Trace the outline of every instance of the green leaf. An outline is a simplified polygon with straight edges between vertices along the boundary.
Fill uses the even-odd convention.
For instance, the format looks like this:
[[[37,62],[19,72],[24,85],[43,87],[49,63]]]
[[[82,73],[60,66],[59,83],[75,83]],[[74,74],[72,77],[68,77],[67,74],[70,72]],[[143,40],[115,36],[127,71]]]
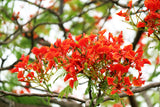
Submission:
[[[16,58],[19,59],[21,58],[22,54],[20,51],[15,51]]]
[[[86,95],[89,94],[89,87],[87,87],[84,94]]]
[[[20,41],[21,42],[17,45],[20,47],[24,49],[26,48],[30,48],[31,46],[31,40],[23,37]]]
[[[111,95],[110,94],[112,90],[111,89],[107,89],[106,91],[107,95]]]
[[[116,103],[117,102],[118,103],[120,99],[119,95],[117,94],[119,93],[116,93],[110,96],[110,97],[114,99]]]
[[[2,49],[0,52],[0,57],[2,57],[3,53],[2,54]]]
[[[79,84],[79,82],[77,81],[75,81],[74,84],[75,89],[77,89],[77,88]]]
[[[48,99],[49,98],[37,97],[38,96],[27,97],[29,96],[21,97],[7,96],[7,98],[11,100],[16,102],[17,103],[25,104],[32,105],[46,106],[49,106]]]
[[[61,98],[65,95],[68,99],[68,96],[71,92],[71,95],[73,90],[69,85],[60,92],[58,97]]]
[[[66,73],[64,72],[62,73],[58,76],[56,78],[53,82],[53,84],[61,77],[65,76]]]
[[[122,103],[123,107],[125,107],[125,105],[123,101],[121,99],[121,105]]]
[[[99,97],[97,100],[96,105],[98,105],[104,101],[104,98],[103,97]]]
[[[55,56],[54,59],[54,60],[58,65],[58,60]]]

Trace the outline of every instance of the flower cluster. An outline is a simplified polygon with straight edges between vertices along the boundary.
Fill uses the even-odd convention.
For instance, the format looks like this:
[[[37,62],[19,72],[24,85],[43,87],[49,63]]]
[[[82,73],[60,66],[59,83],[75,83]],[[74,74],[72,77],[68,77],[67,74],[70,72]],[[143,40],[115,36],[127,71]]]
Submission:
[[[67,40],[62,41],[59,39],[52,45],[49,47],[44,46],[40,48],[34,47],[31,52],[36,56],[36,60],[28,65],[29,56],[24,57],[23,55],[21,59],[22,61],[15,65],[15,67],[10,71],[14,72],[18,72],[18,80],[23,81],[31,82],[29,81],[43,82],[48,80],[49,78],[48,76],[53,69],[61,69],[63,68],[66,73],[65,78],[64,76],[64,81],[69,81],[69,84],[73,89],[75,81],[78,81],[78,75],[80,74],[93,81],[93,83],[97,84],[101,90],[112,89],[111,94],[118,93],[122,91],[130,95],[134,94],[129,90],[132,85],[136,86],[140,86],[145,83],[141,78],[142,73],[140,68],[147,64],[151,64],[147,59],[143,59],[142,56],[143,52],[142,48],[138,48],[137,52],[134,52],[131,45],[124,46],[122,49],[123,39],[122,31],[118,37],[114,37],[110,32],[107,38],[103,35],[107,30],[100,31],[98,35],[93,34],[85,35],[86,34],[76,36],[74,40],[70,33]],[[130,76],[129,72],[129,68],[135,68],[139,73],[138,77],[134,77]]]
[[[145,17],[143,22],[139,22],[137,25],[138,28],[145,27],[149,28],[148,29],[148,34],[149,36],[156,31],[159,30],[160,22],[160,1],[158,0],[145,0],[144,3],[144,4],[147,8],[148,12],[147,16]]]
[[[130,14],[130,10],[132,6],[132,0],[129,0],[128,5],[126,6],[130,7],[125,11],[127,12],[122,12],[122,10],[116,14],[118,15],[125,18],[126,22],[127,21],[131,20],[129,18]]]

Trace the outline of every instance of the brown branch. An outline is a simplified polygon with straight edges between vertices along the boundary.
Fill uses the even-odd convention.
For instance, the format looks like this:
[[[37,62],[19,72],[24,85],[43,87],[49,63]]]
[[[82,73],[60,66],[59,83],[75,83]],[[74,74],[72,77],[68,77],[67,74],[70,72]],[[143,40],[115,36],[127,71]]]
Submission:
[[[66,100],[62,101],[64,100],[60,100],[60,101],[54,98],[55,99],[50,99],[50,103],[54,103],[60,105],[60,107],[82,107],[82,104],[80,104],[74,101],[70,100],[64,101]]]
[[[0,71],[4,70],[8,70],[13,68],[15,64],[16,64],[21,60],[18,60],[16,61],[12,64],[6,67],[0,68]]]
[[[154,34],[159,41],[160,41],[160,39],[157,34]]]
[[[119,0],[110,0],[111,2],[123,8],[129,8],[127,9],[131,8],[126,4],[121,4],[120,5]],[[139,6],[139,4],[140,4],[142,0],[139,0],[132,5],[134,6]]]
[[[63,35],[66,40],[67,38],[67,37],[65,29],[61,18],[59,13],[54,11],[55,10],[52,10],[49,8],[42,7],[41,5],[38,5],[34,3],[27,0],[23,0],[26,2],[33,5],[45,10],[46,10],[54,15],[58,18],[59,23],[58,24],[61,29],[64,33],[64,35]]]
[[[119,1],[120,0],[110,0],[111,2],[123,8],[130,8],[130,7],[124,4],[120,4]]]
[[[151,88],[159,87],[160,86],[160,82],[153,82],[155,83],[150,83],[150,84],[145,86],[132,89],[130,90],[134,93],[137,93],[145,91]],[[107,96],[105,97],[104,98],[104,102],[109,100],[113,100],[114,99],[108,96]],[[119,96],[120,98],[129,96],[125,93],[120,93]],[[90,100],[86,101],[86,107],[88,107],[90,103]],[[96,100],[94,100],[95,105],[96,104]]]
[[[0,84],[1,83],[13,84],[13,85],[22,87],[27,88],[33,89],[45,92],[48,92],[45,90],[41,89],[30,86],[22,85],[23,84],[18,84],[13,82],[9,82],[4,80],[5,81],[0,80]],[[59,94],[54,92],[53,92],[55,94]]]
[[[61,15],[63,12],[64,0],[58,0],[60,1],[59,12]]]
[[[51,8],[46,8],[40,5],[34,3],[27,0],[23,0],[23,1],[33,5],[40,8],[48,11],[56,16],[60,18],[59,14],[53,10],[49,9]]]
[[[7,92],[2,90],[0,90],[0,93],[3,94],[5,95],[3,96],[8,96],[9,95],[18,97],[27,96],[32,96],[47,97],[58,97],[58,95],[56,94],[48,94],[50,93],[42,94],[38,94],[34,93],[30,94],[16,94],[11,92]],[[160,86],[160,82],[153,82],[155,83],[150,83],[150,84],[145,86],[132,89],[130,90],[134,93],[137,93],[145,91],[151,88],[159,87]],[[64,96],[61,98],[69,99],[81,102],[81,103],[85,103],[86,101],[86,105],[87,107],[88,105],[87,101],[88,102],[90,102],[90,100],[85,101],[85,100],[77,98],[70,96],[68,96],[68,98]],[[119,96],[119,97],[123,98],[121,97],[127,97],[128,95],[124,93],[120,93]],[[104,96],[104,101],[113,100],[111,97],[107,96],[105,98]],[[94,100],[94,103],[96,103],[96,100]]]
[[[29,96],[33,96],[46,97],[58,97],[58,95],[56,94],[52,94],[48,93],[44,94],[36,94],[38,93],[26,94],[27,93],[23,94],[18,94],[10,92],[5,92],[7,91],[0,90],[0,93],[3,94],[5,95],[3,96],[9,96],[9,95],[17,97]],[[83,103],[85,103],[85,100],[74,97],[70,96],[66,97],[67,96],[63,96],[62,98],[67,99],[69,99],[77,101]]]
[[[11,42],[17,38],[20,33],[21,35],[21,31],[19,29],[17,30],[12,34],[9,35],[10,38],[11,36],[14,35],[12,39],[8,40],[9,38],[7,39],[4,40],[6,41],[0,42],[0,46],[6,44],[10,43]]]

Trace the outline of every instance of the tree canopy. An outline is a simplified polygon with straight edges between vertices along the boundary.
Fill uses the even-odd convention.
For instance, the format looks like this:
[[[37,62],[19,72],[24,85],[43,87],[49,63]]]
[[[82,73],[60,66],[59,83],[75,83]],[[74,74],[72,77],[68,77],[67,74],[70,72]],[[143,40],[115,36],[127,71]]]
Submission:
[[[103,106],[124,107],[130,105],[133,107],[141,106],[146,104],[151,107],[160,105],[159,99],[160,97],[159,88],[160,84],[159,80],[160,50],[160,0],[2,0],[0,3],[0,50],[0,101],[7,103],[9,105],[14,106],[21,103],[24,104],[49,106],[52,104],[56,104],[62,107],[80,107],[84,106],[88,107]],[[85,87],[84,97],[79,98],[74,95],[73,96],[74,90],[79,90],[79,87]],[[114,32],[107,30],[111,27],[113,27],[118,26],[125,28],[124,32],[119,29],[114,29]],[[60,79],[66,85],[62,87],[56,85]],[[112,24],[117,20],[121,20],[123,23]]]

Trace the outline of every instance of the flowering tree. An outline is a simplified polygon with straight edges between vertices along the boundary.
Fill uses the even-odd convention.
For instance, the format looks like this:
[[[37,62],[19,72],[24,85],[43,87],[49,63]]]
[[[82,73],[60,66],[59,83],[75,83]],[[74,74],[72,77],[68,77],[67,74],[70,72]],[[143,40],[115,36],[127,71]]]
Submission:
[[[151,88],[160,86],[160,82],[155,79],[159,76],[159,51],[160,47],[159,43],[160,25],[160,0],[134,0],[136,1],[126,0],[124,3],[119,0],[51,0],[16,0],[12,1],[8,0],[6,1],[1,1],[1,14],[0,12],[1,20],[0,37],[1,53],[0,51],[1,61],[1,76],[4,72],[8,72],[12,73],[8,80],[2,79],[0,81],[2,84],[0,92],[2,96],[12,96],[7,98],[12,99],[17,96],[21,97],[26,96],[48,97],[48,99],[41,99],[48,104],[47,101],[52,102],[64,107],[73,106],[80,106],[84,105],[87,107],[93,107],[101,105],[106,106],[111,103],[106,101],[111,100],[115,101],[114,107],[118,107],[130,105],[134,107],[138,107],[138,104],[133,93],[138,93],[142,92],[142,94],[137,94],[143,96],[147,104],[151,107],[159,103],[156,98],[159,97],[159,94],[152,94],[152,98],[149,99],[146,91]],[[124,31],[120,31],[116,36],[106,30],[107,25],[106,23],[111,20],[114,14],[123,18],[125,22],[132,26],[132,30],[136,32],[133,43],[127,45],[123,37],[128,35],[123,35]],[[84,94],[86,95],[84,99],[77,98],[71,95],[74,89],[78,88],[80,84],[87,84],[86,90]],[[51,89],[55,83],[60,78],[68,85],[60,92]],[[154,70],[150,71],[148,78],[146,80],[143,75],[145,73],[144,66],[149,68],[151,65]],[[35,94],[29,89],[33,89],[48,92],[43,94]],[[47,35],[57,36],[61,36],[63,37],[51,40]],[[26,12],[25,8],[28,6],[33,8],[31,12]],[[19,91],[15,88],[17,85],[23,87]],[[35,88],[35,86],[43,87],[43,89]],[[149,82],[154,81],[146,86],[144,84]],[[128,103],[126,97],[128,96],[130,103]],[[10,65],[9,61],[12,59],[13,61]],[[82,79],[86,80],[86,82],[82,83]],[[64,98],[71,100],[63,101]],[[59,98],[63,98],[61,101],[57,100]],[[60,75],[56,75],[57,71]],[[6,86],[8,83],[10,87]],[[154,55],[150,54],[154,52]]]

